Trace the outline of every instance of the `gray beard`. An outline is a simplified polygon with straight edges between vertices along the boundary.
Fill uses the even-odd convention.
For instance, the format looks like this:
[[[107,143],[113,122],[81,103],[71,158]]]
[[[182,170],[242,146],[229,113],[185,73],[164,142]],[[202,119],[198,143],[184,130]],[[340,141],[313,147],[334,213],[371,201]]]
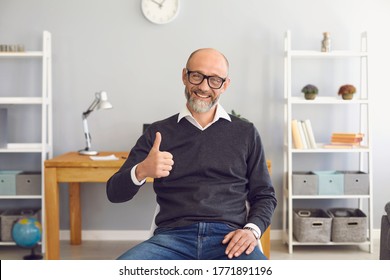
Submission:
[[[188,104],[193,111],[197,113],[203,113],[207,112],[217,103],[219,98],[210,101],[202,100],[195,98],[191,95],[187,89],[185,89],[185,94],[187,101]]]

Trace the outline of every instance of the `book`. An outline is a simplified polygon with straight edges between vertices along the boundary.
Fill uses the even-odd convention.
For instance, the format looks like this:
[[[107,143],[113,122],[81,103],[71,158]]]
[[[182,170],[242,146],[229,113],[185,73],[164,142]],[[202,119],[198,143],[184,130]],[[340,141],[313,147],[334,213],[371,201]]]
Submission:
[[[305,134],[303,128],[302,121],[297,121],[299,133],[302,141],[303,147],[303,149],[308,149],[309,147],[308,148],[308,143],[307,143]]]
[[[298,127],[298,120],[294,119],[293,119],[291,124],[292,132],[292,137],[294,148],[298,149],[302,149],[303,147],[302,139],[301,138]]]
[[[311,123],[312,122],[308,119],[307,119],[303,121],[303,123],[306,128],[306,129],[310,144],[310,148],[312,149],[316,149],[317,147],[316,141],[314,135]]]
[[[339,143],[341,144],[335,143],[331,143],[327,144],[324,144],[322,147],[322,148],[327,149],[348,149],[361,148],[361,146],[360,145],[356,145],[345,143]]]
[[[351,139],[352,137],[352,139],[359,138],[363,138],[364,136],[364,134],[362,133],[343,133],[335,132],[337,133],[332,133],[332,137],[343,138]]]
[[[360,144],[360,141],[361,143],[363,139],[359,138],[353,139],[340,138],[336,138],[332,137],[331,139],[331,143],[341,143],[356,144]]]
[[[348,138],[338,137],[334,137],[332,136],[331,140],[336,142],[351,143],[357,143],[363,141],[363,138]]]
[[[364,133],[332,133],[331,140],[331,144],[345,144],[358,146],[363,140]]]
[[[302,127],[304,134],[305,139],[307,144],[307,148],[310,149],[312,148],[311,145],[309,138],[307,129],[305,124],[304,121],[301,121]]]

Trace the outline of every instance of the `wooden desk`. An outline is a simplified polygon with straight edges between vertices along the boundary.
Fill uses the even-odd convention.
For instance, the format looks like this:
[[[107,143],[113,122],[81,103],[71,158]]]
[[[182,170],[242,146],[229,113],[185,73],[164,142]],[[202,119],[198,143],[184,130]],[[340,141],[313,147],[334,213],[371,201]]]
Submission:
[[[60,259],[59,224],[59,183],[69,183],[69,199],[70,221],[70,242],[73,246],[81,244],[81,216],[80,193],[80,183],[91,182],[106,182],[123,164],[129,152],[101,152],[99,156],[115,154],[120,160],[108,161],[93,161],[87,156],[80,155],[76,152],[70,152],[45,161],[45,216],[46,220],[45,225],[45,259]],[[270,255],[270,228],[262,235],[261,241],[264,253],[269,259]],[[270,171],[270,161],[267,162]]]
[[[93,161],[87,156],[80,155],[76,152],[70,152],[45,161],[45,210],[46,216],[45,230],[45,243],[46,247],[45,256],[46,259],[60,259],[59,226],[59,183],[69,183],[69,198],[70,220],[70,244],[77,245],[81,244],[81,217],[80,194],[80,183],[87,182],[106,182],[123,164],[129,152],[101,152],[99,156],[115,154],[120,160],[108,161]]]

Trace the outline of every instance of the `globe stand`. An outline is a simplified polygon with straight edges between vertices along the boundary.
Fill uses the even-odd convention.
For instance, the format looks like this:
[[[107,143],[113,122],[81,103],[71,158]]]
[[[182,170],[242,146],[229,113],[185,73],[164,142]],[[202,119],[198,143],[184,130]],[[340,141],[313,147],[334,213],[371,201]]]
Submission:
[[[23,259],[26,260],[39,260],[43,259],[43,256],[39,254],[36,254],[35,252],[35,248],[37,247],[32,247],[31,250],[31,254],[29,255],[24,256]]]

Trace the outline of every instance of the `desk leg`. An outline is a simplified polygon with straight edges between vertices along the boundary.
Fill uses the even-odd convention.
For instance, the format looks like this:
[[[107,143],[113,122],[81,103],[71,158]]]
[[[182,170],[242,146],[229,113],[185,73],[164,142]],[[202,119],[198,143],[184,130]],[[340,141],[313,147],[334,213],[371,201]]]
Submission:
[[[80,245],[81,243],[81,219],[80,196],[80,183],[69,183],[69,198],[70,220],[70,241],[71,245]]]
[[[45,168],[44,172],[45,176],[44,180],[45,180],[45,219],[45,235],[46,243],[45,258],[50,260],[51,259],[59,259],[60,257],[59,227],[59,187],[57,181],[56,168]]]

